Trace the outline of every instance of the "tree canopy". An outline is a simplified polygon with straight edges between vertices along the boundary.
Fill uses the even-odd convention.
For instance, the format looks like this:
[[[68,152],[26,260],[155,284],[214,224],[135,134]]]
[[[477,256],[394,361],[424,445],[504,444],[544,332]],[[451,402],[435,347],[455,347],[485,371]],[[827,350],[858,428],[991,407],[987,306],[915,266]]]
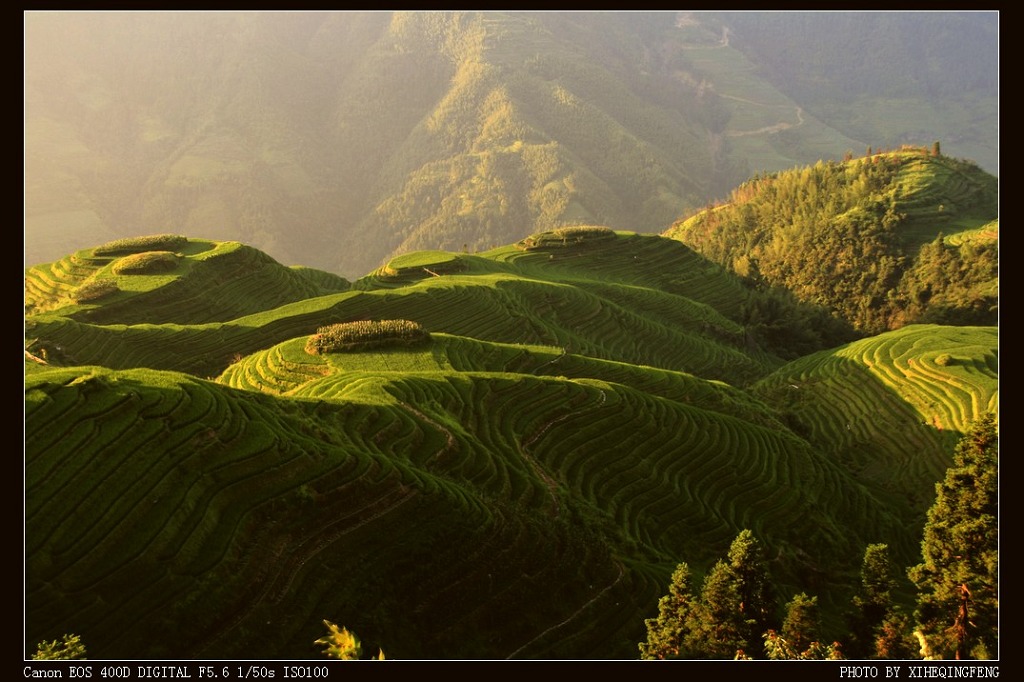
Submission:
[[[998,656],[998,428],[995,415],[987,414],[980,418],[960,440],[955,451],[953,465],[948,469],[944,480],[936,485],[936,499],[928,513],[922,541],[922,562],[910,569],[909,574],[918,591],[916,618],[930,656],[946,658],[993,658]]]
[[[703,581],[699,599],[693,597],[689,565],[681,562],[673,574],[668,594],[659,601],[659,616],[646,621],[648,633],[647,641],[639,644],[642,658],[724,658],[745,657],[761,649],[762,635],[770,626],[775,613],[775,600],[762,545],[749,529],[739,533],[731,545],[727,557],[714,565]]]
[[[672,575],[668,593],[659,600],[659,613],[657,617],[645,620],[648,636],[647,640],[638,644],[642,659],[662,659],[683,657],[685,653],[685,638],[688,630],[687,621],[695,602],[691,581],[691,573],[688,563],[679,563]]]

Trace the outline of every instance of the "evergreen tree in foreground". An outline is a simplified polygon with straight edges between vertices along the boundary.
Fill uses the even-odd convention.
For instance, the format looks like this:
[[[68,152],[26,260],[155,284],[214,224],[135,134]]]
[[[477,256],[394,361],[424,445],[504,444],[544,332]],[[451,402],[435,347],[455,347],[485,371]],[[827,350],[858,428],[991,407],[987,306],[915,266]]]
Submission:
[[[764,647],[767,658],[775,660],[839,660],[843,658],[840,644],[836,641],[826,645],[820,641],[821,624],[817,598],[801,592],[788,603],[781,634],[771,629],[764,633]]]
[[[851,601],[853,609],[847,616],[851,638],[849,653],[858,658],[874,658],[879,656],[877,650],[877,639],[883,632],[883,623],[890,619],[889,628],[894,627],[898,622],[889,618],[896,608],[892,598],[892,593],[896,586],[895,576],[890,559],[888,544],[877,543],[866,546],[861,569],[861,585]],[[917,655],[915,649],[912,654]],[[887,658],[892,656],[881,656]]]
[[[850,653],[856,658],[908,659],[917,657],[920,647],[912,633],[913,628],[910,617],[894,602],[892,595],[897,586],[889,554],[889,546],[883,543],[868,545],[865,551],[861,571],[861,587],[852,600],[853,612],[850,618],[852,642]]]
[[[745,633],[749,642],[759,643],[762,635],[770,626],[775,616],[776,606],[773,584],[767,569],[767,559],[764,547],[755,537],[751,530],[742,530],[732,544],[728,555],[730,566],[737,582],[737,587],[741,600],[739,607],[747,624]]]
[[[769,629],[775,610],[775,601],[762,546],[750,530],[742,530],[731,544],[727,559],[718,561],[704,579],[699,600],[693,598],[688,565],[682,563],[676,569],[667,595],[659,601],[659,617],[647,620],[648,639],[639,646],[642,658],[672,658],[677,657],[704,658],[744,658],[762,649],[762,634]]]
[[[745,657],[757,649],[747,635],[751,625],[744,616],[744,606],[739,590],[739,583],[730,563],[720,559],[705,578],[702,588],[700,601],[691,612],[688,624],[687,643],[697,658],[726,659],[737,657]]]
[[[905,613],[898,607],[894,607],[889,613],[877,629],[874,642],[874,657],[878,659],[893,659],[908,660],[920,657],[920,645],[913,634],[913,626],[910,616]]]
[[[811,597],[802,592],[795,596],[787,606],[786,618],[783,623],[782,634],[786,641],[798,651],[802,652],[810,648],[811,644],[819,641],[821,624],[817,597]]]
[[[692,648],[703,647],[705,658],[732,658],[736,656],[748,656],[762,648],[762,634],[771,627],[775,606],[772,584],[767,570],[764,548],[748,528],[739,533],[731,545],[726,560],[717,563],[705,580],[701,596],[701,609],[695,611],[696,621],[691,627]]]
[[[648,635],[647,641],[639,644],[642,659],[686,658],[687,654],[684,643],[687,632],[687,622],[690,617],[694,602],[691,581],[691,574],[688,564],[681,562],[673,573],[668,594],[659,599],[659,616],[645,621]]]
[[[928,513],[922,544],[922,562],[907,572],[919,591],[915,619],[931,656],[946,658],[995,658],[998,654],[998,434],[996,417],[990,414],[979,419],[957,444],[953,465],[948,469],[944,480],[936,485],[937,498]]]

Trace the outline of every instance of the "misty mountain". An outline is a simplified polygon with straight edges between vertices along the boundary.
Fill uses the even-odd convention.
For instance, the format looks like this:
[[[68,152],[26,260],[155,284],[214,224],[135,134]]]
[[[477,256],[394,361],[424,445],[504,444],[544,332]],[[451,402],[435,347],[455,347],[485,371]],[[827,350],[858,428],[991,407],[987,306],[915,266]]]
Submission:
[[[25,264],[46,262],[93,243],[164,230],[250,243],[278,259],[357,277],[398,253],[420,249],[480,250],[569,224],[605,224],[641,232],[658,232],[761,170],[780,170],[876,145],[943,142],[946,154],[967,156],[994,171],[996,152],[996,13],[848,13],[278,12],[30,12],[25,15]]]

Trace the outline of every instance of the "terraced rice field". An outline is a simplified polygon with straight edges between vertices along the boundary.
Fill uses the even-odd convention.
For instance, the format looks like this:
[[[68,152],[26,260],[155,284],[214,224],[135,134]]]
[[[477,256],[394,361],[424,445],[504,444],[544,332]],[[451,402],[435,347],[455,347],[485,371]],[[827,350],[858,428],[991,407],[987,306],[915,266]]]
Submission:
[[[27,647],[73,630],[96,658],[313,658],[325,617],[358,633],[369,650],[382,647],[390,658],[630,658],[678,560],[705,571],[743,527],[752,529],[773,551],[772,569],[782,589],[796,592],[812,580],[834,606],[869,542],[885,541],[908,555],[920,540],[915,528],[958,434],[975,415],[998,405],[994,328],[911,327],[786,364],[748,345],[736,315],[744,300],[735,280],[671,240],[595,229],[564,240],[548,235],[475,256],[430,252],[404,257],[352,284],[280,266],[234,244],[188,244],[173,280],[134,280],[135,287],[89,304],[70,304],[67,293],[110,266],[84,253],[27,272],[25,418]],[[309,354],[305,341],[322,326],[361,320],[413,320],[431,334],[423,345]]]
[[[267,292],[288,291],[287,298],[300,297],[302,288],[284,286],[281,277],[290,270],[267,263],[267,276],[257,277],[230,259],[225,268],[204,273],[198,266],[163,298],[137,296],[124,304],[68,307],[34,318],[30,338],[44,338],[78,364],[99,364],[115,368],[148,367],[186,371],[201,376],[216,376],[235,358],[330,324],[361,319],[411,319],[432,332],[441,331],[497,342],[552,345],[599,358],[664,367],[739,384],[764,374],[777,360],[748,353],[739,326],[728,317],[741,307],[744,295],[734,278],[715,268],[700,286],[685,284],[702,278],[671,274],[686,271],[698,257],[686,247],[662,238],[627,235],[613,238],[638,247],[618,252],[619,265],[613,268],[614,252],[607,244],[577,249],[581,255],[561,254],[573,262],[553,268],[542,251],[527,252],[514,248],[484,257],[458,256],[459,274],[432,276],[415,267],[403,285],[390,282],[378,288],[379,276],[359,281],[351,292],[316,294],[291,303]],[[217,292],[219,316],[236,309],[240,316],[221,321],[201,312],[201,302]],[[636,266],[635,255],[658,251],[660,245],[671,255],[654,263]],[[133,330],[119,349],[118,336],[103,332],[123,323]],[[181,311],[165,314],[164,305],[173,308],[174,294],[182,296]],[[178,335],[178,325],[190,325],[195,334]],[[646,274],[653,280],[646,287],[639,284]],[[263,300],[262,311],[246,315]],[[163,342],[170,336],[176,337],[172,347]],[[216,249],[206,257],[216,263]]]
[[[128,324],[161,323],[199,324],[227,320],[271,307],[320,295],[326,292],[313,279],[277,263],[261,252],[234,242],[191,242],[176,272],[165,275],[115,275],[112,269],[120,259],[116,256],[94,256],[87,250],[52,264],[30,268],[26,273],[26,306],[34,313],[62,306],[64,316],[97,324]],[[124,294],[100,305],[68,306],[68,298],[79,286],[95,277],[113,280]]]
[[[905,236],[909,239],[924,242],[934,238],[938,226],[947,235],[966,229],[978,228],[989,220],[991,216],[981,218],[986,212],[976,210],[986,202],[995,205],[997,193],[995,178],[991,178],[991,185],[980,184],[977,174],[972,174],[959,162],[944,157],[934,158],[923,155],[920,159],[902,167],[896,185],[896,205],[898,210],[907,217]]]
[[[784,405],[800,424],[811,442],[820,445],[862,478],[912,498],[918,504],[923,502],[921,490],[931,481],[939,480],[951,462],[951,448],[970,421],[987,412],[998,412],[998,330],[988,327],[944,327],[933,325],[912,325],[897,331],[862,340],[833,351],[822,352],[790,364],[756,385],[755,392],[767,401]]]
[[[553,639],[525,635],[485,654],[512,655],[523,646],[540,656],[557,651],[562,630],[593,644],[614,614],[590,612],[605,590],[621,601],[633,579],[613,556],[635,541],[661,557],[707,554],[707,547],[722,545],[738,525],[754,526],[781,547],[829,532],[846,513],[843,474],[802,447],[745,422],[594,379],[567,380],[502,373],[456,372],[343,372],[306,382],[285,402],[186,378],[146,371],[56,370],[34,375],[27,389],[27,481],[33,502],[26,511],[31,571],[32,634],[42,633],[71,617],[88,623],[92,639],[119,657],[145,644],[109,616],[128,609],[167,628],[187,617],[189,633],[181,632],[168,656],[237,652],[232,641],[249,627],[261,633],[265,609],[295,600],[294,590],[316,593],[298,600],[312,624],[326,611],[343,610],[358,623],[377,611],[364,599],[346,603],[368,566],[395,561],[404,573],[378,565],[371,584],[393,580],[407,588],[440,568],[436,544],[424,544],[424,504],[448,520],[454,514],[476,530],[459,540],[474,546],[480,533],[513,534],[522,555],[515,563],[501,551],[496,564],[458,557],[442,554],[447,576],[483,601],[454,604],[449,596],[418,597],[417,607],[426,621],[446,623],[461,638],[503,609],[514,630],[543,622]],[[224,601],[217,618],[189,599],[195,583],[218,586],[205,598]],[[523,600],[528,585],[534,599],[554,602],[538,613],[532,607],[517,620],[503,599]],[[282,652],[309,640],[297,623],[279,623]],[[317,576],[329,566],[348,581],[343,600]],[[481,581],[508,583],[512,566],[522,572],[509,589],[492,594]],[[411,656],[426,654],[389,631],[392,648]],[[850,554],[852,537],[827,538],[838,555]],[[86,596],[72,615],[64,608],[70,595]],[[382,533],[404,551],[375,547]],[[797,479],[815,484],[778,488],[779,482]],[[192,609],[213,619],[200,627]],[[886,526],[884,514],[871,527]]]

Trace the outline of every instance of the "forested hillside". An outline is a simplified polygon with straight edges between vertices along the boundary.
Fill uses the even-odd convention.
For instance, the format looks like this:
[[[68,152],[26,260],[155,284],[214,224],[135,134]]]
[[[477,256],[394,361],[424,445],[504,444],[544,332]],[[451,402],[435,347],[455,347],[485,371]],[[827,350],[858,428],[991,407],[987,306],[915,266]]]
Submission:
[[[803,302],[821,305],[865,333],[877,333],[917,322],[995,325],[998,318],[998,196],[996,179],[971,162],[943,156],[937,143],[931,148],[905,148],[895,151],[878,151],[862,158],[825,163],[757,177],[736,188],[725,203],[709,208],[675,224],[666,232],[743,277],[756,286],[786,290]]]

